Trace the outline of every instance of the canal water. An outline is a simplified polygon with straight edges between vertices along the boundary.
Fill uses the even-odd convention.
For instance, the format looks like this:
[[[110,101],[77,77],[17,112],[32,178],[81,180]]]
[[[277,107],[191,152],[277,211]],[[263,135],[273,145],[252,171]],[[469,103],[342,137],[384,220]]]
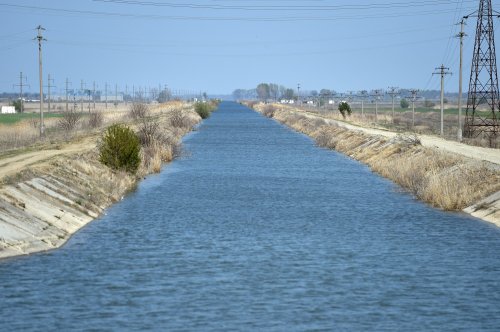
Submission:
[[[308,330],[356,331],[360,330],[467,331],[498,330],[500,326],[500,230],[466,215],[441,212],[416,201],[390,182],[371,173],[368,168],[342,155],[316,147],[311,140],[234,103],[222,103],[218,111],[185,140],[187,156],[166,166],[161,174],[150,177],[141,183],[136,191],[108,210],[107,214],[74,236],[63,249],[0,262],[0,331],[33,330],[55,331],[102,330],[222,331],[227,330],[303,331]]]

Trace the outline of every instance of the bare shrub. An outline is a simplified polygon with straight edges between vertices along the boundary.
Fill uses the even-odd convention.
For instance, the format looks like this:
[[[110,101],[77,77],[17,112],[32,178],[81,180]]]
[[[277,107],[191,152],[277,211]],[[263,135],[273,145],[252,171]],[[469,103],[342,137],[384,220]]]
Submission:
[[[162,128],[158,120],[153,118],[145,118],[141,123],[138,129],[138,136],[142,146],[147,147],[152,146],[156,144],[166,146],[173,146],[176,140],[173,136],[169,131]]]
[[[130,108],[129,115],[133,120],[142,119],[146,118],[148,116],[149,110],[148,106],[146,104],[142,103],[133,103]]]
[[[260,103],[257,101],[250,101],[243,103],[247,105],[246,106],[252,109],[255,109],[255,106]]]
[[[91,112],[89,116],[88,124],[90,128],[96,128],[100,127],[103,123],[103,115],[101,112],[95,111],[96,112]]]
[[[37,117],[33,117],[29,119],[30,126],[35,129],[39,128],[39,121]]]
[[[189,128],[193,126],[193,121],[183,112],[179,109],[173,111],[170,117],[170,125],[175,128]]]
[[[142,146],[146,146],[147,147],[152,145],[161,135],[159,122],[150,118],[148,119],[144,119],[139,127],[138,135]]]
[[[75,110],[70,110],[68,111],[63,113],[63,116],[59,119],[58,123],[58,127],[65,131],[71,131],[75,129],[80,121],[82,117],[81,113]]]
[[[276,107],[273,105],[266,105],[262,110],[262,114],[267,117],[269,118],[273,118],[275,114],[276,110]]]
[[[331,130],[329,130],[329,128],[325,126],[318,131],[314,138],[318,146],[321,147],[333,149],[335,148],[335,143],[333,139],[332,141],[333,136]]]
[[[405,143],[409,145],[422,145],[420,138],[416,133],[411,133],[406,135],[400,134],[396,136],[396,141],[404,142]]]

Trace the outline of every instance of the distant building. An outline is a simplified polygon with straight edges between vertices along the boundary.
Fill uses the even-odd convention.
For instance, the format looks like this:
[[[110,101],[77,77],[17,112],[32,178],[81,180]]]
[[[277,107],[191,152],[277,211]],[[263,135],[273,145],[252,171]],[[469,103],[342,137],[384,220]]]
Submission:
[[[12,114],[16,113],[15,107],[13,106],[1,106],[1,114]]]
[[[97,99],[101,102],[122,102],[124,101],[123,96],[124,95],[112,95],[104,96],[106,95],[102,95]]]

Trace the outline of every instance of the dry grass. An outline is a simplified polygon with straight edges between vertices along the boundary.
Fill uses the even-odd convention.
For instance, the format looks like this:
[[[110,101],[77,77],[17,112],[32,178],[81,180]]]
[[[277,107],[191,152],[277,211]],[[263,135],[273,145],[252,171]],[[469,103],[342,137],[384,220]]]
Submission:
[[[414,124],[411,109],[403,111],[398,109],[393,118],[391,110],[381,109],[376,117],[373,105],[365,105],[364,114],[359,108],[353,109],[352,115],[344,119],[336,108],[320,108],[304,106],[297,108],[310,113],[319,115],[322,117],[337,120],[347,121],[353,124],[365,127],[380,128],[384,128],[396,132],[406,132],[410,131],[419,134],[436,135],[440,135],[440,110],[431,110],[424,112],[415,112]],[[485,135],[480,135],[479,137],[469,138],[464,138],[463,142],[469,145],[496,148],[500,148],[500,135],[493,137]],[[458,124],[458,115],[450,114],[444,114],[444,137],[449,140],[457,140]],[[465,116],[463,114],[462,119],[462,123],[464,123]]]
[[[436,207],[446,210],[460,210],[495,192],[500,190],[500,171],[496,168],[491,167],[485,162],[478,162],[440,151],[421,146],[417,135],[400,135],[390,140],[383,137],[370,135],[360,132],[326,124],[325,120],[311,118],[299,113],[286,109],[277,108],[272,115],[275,119],[296,130],[312,137],[319,146],[339,151],[370,166],[372,170],[400,185],[420,199]],[[258,111],[263,112],[262,108],[256,107]]]

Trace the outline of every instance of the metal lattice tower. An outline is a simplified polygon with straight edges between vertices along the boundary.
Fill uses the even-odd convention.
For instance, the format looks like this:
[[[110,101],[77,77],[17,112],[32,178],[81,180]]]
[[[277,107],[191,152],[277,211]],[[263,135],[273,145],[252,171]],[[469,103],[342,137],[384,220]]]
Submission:
[[[464,126],[464,136],[469,137],[475,137],[483,133],[489,136],[494,136],[498,134],[499,130],[498,114],[499,104],[499,95],[497,71],[494,36],[493,19],[493,13],[491,0],[481,0],[479,6],[474,50],[471,71],[467,104],[466,115]],[[481,105],[487,106],[486,110]]]

